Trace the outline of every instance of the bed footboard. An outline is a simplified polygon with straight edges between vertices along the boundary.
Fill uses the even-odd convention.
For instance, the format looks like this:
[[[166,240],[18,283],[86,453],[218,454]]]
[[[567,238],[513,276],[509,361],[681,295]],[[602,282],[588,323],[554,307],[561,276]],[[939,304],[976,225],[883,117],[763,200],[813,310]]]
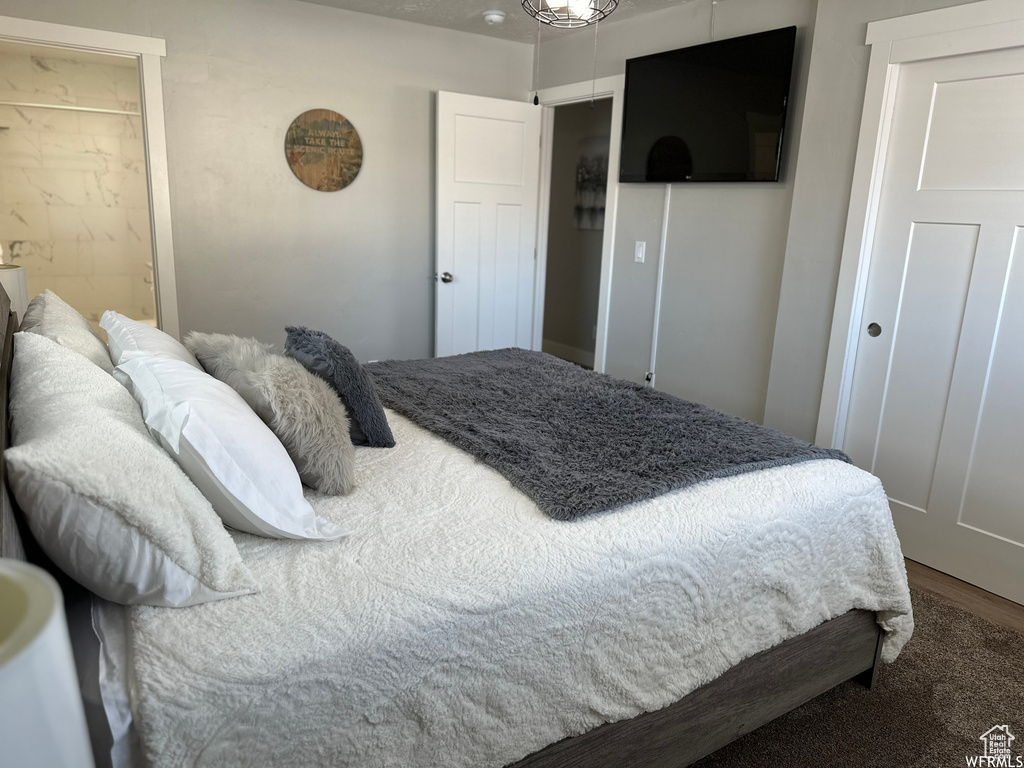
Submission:
[[[879,661],[882,633],[873,612],[854,610],[748,659],[670,706],[627,720],[603,725],[587,733],[555,743],[508,768],[619,768],[626,765],[642,768],[681,768],[690,764],[845,681],[853,679],[871,688]]]

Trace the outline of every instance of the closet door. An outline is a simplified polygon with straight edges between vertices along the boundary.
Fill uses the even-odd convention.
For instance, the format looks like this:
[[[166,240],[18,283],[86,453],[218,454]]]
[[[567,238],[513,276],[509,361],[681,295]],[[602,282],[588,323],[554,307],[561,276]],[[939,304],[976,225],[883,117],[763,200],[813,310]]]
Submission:
[[[884,174],[844,446],[855,463],[882,478],[906,556],[1020,602],[1024,602],[1024,48],[914,62],[901,67]]]

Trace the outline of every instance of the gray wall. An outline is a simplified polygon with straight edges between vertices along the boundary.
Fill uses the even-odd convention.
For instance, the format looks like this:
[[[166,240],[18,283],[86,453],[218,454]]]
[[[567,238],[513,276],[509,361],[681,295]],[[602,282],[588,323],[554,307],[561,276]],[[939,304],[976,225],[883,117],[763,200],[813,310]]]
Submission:
[[[590,102],[559,106],[555,110],[555,124],[553,138],[550,208],[548,240],[543,338],[593,354],[595,343],[593,330],[597,322],[603,230],[577,229],[574,217],[577,167],[582,142],[592,139],[604,142],[606,155],[610,135],[611,113],[611,99],[595,101],[592,109]]]
[[[818,0],[800,151],[800,161],[797,168],[764,423],[811,441],[815,434],[842,249],[867,73],[869,49],[864,44],[867,22],[961,4],[959,0]]]
[[[670,213],[657,371],[657,388],[758,421],[762,420],[770,367],[773,336],[786,243],[808,63],[803,51],[814,24],[815,0],[731,0],[718,4],[715,19],[716,40],[791,25],[799,26],[797,57],[781,183],[673,185]],[[643,184],[620,187],[606,371],[639,382],[648,371],[665,185]],[[623,73],[625,58],[709,41],[712,0],[695,1],[606,26],[600,29],[598,76]],[[541,47],[541,81],[546,85],[583,81],[591,77],[593,34],[587,30],[558,37],[549,34]],[[634,242],[646,240],[648,257],[645,264],[633,263]]]
[[[531,47],[285,0],[175,0],[0,0],[0,14],[161,37],[169,44],[163,75],[181,327],[249,334],[280,344],[286,322],[316,325],[341,338],[362,358],[426,356],[433,350],[433,90],[442,89],[520,99],[531,85]],[[796,23],[813,50],[800,56],[782,184],[674,186],[658,385],[811,439],[815,432],[867,67],[864,33],[868,21],[959,4],[959,0],[817,0],[787,0],[729,0],[717,5],[716,34],[720,38]],[[659,185],[626,185],[620,198],[608,361],[608,372],[639,380],[648,364],[663,191]],[[300,185],[285,165],[281,147],[288,124],[301,110],[330,107],[350,117],[362,134],[367,155],[361,175],[349,189],[319,194]],[[711,0],[697,0],[600,28],[599,76],[622,73],[625,58],[709,40]],[[593,35],[587,30],[569,34],[546,31],[541,53],[541,85],[585,81],[591,76]],[[649,261],[633,265],[633,242],[647,240]]]
[[[532,78],[532,46],[285,0],[0,0],[0,14],[164,38],[168,43],[163,76],[179,306],[182,328],[243,334],[281,344],[286,323],[308,324],[335,335],[361,358],[424,357],[433,353],[434,189],[434,92],[440,89],[504,98],[525,98]],[[300,184],[284,162],[283,139],[291,119],[310,108],[331,108],[351,119],[361,135],[366,155],[361,173],[351,187],[335,193],[319,193]]]

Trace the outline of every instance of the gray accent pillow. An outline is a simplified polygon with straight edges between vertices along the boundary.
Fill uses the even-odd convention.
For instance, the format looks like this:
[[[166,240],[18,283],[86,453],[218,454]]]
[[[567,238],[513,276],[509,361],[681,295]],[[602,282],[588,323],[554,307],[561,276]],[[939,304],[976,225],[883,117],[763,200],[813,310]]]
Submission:
[[[346,494],[354,488],[354,450],[349,435],[350,426],[345,406],[328,385],[302,367],[297,361],[273,352],[273,347],[251,338],[193,332],[185,340],[185,345],[196,357],[207,372],[234,389],[271,429],[287,450],[304,484],[330,495]]]
[[[351,434],[353,444],[389,448],[396,444],[370,374],[364,370],[351,351],[323,332],[301,327],[287,327],[286,353],[333,387],[347,407],[352,417],[353,428]]]

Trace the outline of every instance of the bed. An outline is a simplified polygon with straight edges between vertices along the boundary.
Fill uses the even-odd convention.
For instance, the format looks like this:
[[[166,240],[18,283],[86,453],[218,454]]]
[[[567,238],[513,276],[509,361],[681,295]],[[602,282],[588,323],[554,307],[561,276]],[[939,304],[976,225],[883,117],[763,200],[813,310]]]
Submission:
[[[352,531],[342,542],[307,543],[234,534],[243,558],[260,580],[260,594],[181,609],[138,607],[125,610],[86,597],[86,608],[69,584],[69,611],[88,615],[79,657],[97,653],[94,625],[102,641],[106,713],[131,710],[132,731],[121,720],[119,759],[152,765],[565,766],[685,766],[842,682],[855,678],[870,687],[881,662],[893,660],[913,630],[906,576],[884,493],[876,478],[839,461],[815,461],[714,480],[570,523],[550,519],[500,474],[395,412],[388,413],[399,446],[391,450],[358,452],[359,490],[346,497],[308,496],[319,515]],[[41,558],[22,526],[3,477],[2,555]],[[6,411],[13,325],[6,296],[0,296],[3,345],[3,446],[7,446]]]

